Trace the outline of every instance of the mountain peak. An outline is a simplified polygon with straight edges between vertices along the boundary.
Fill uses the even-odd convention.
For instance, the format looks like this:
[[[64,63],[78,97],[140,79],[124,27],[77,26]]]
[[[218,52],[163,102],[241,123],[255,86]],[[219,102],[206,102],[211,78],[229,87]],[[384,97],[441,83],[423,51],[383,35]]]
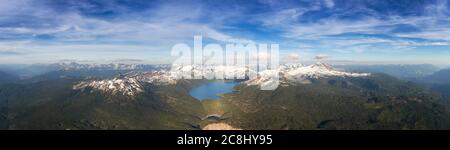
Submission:
[[[281,83],[288,83],[287,85],[294,83],[307,84],[311,83],[311,79],[323,78],[330,77],[360,77],[369,76],[369,73],[356,73],[340,71],[336,69],[330,65],[322,62],[317,62],[317,63],[306,66],[300,64],[296,65],[291,64],[287,65],[283,65],[283,66],[279,68],[280,77]],[[247,85],[258,85],[267,84],[265,83],[273,81],[269,79],[273,76],[263,76],[266,74],[260,74],[260,76],[256,79],[251,80],[247,81]]]
[[[335,70],[331,65],[323,62],[316,62],[316,63],[309,66],[312,68],[319,68],[329,70]]]
[[[83,81],[73,86],[73,90],[81,90],[89,88],[107,93],[114,94],[118,94],[128,96],[134,96],[144,91],[144,84],[162,85],[169,84],[175,84],[176,80],[172,79],[165,71],[152,71],[154,72],[136,73],[132,72],[125,75],[121,74],[116,77],[112,79],[99,80]]]
[[[116,78],[108,80],[92,81],[84,81],[77,84],[72,87],[76,90],[90,88],[94,89],[108,93],[119,94],[127,96],[134,96],[139,93],[144,91],[143,90],[143,86],[137,80],[133,78],[123,77],[116,77]]]

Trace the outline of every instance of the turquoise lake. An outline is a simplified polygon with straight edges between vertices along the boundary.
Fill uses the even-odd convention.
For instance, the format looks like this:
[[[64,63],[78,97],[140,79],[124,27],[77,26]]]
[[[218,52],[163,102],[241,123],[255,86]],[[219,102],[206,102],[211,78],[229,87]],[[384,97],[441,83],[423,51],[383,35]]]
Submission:
[[[208,99],[215,100],[220,99],[220,96],[217,95],[222,94],[224,94],[233,92],[233,87],[239,84],[239,82],[229,81],[214,81],[216,82],[211,82],[200,85],[190,90],[189,94],[193,97],[199,100],[203,100]]]

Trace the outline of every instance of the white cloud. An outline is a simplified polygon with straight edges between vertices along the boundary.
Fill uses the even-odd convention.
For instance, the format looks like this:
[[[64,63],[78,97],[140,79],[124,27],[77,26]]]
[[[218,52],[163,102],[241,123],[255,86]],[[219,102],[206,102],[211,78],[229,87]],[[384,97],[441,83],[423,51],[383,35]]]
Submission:
[[[258,20],[269,28],[282,31],[282,35],[286,41],[315,41],[319,43],[308,48],[312,50],[323,49],[340,49],[338,51],[342,52],[361,53],[371,51],[376,51],[389,53],[394,52],[402,52],[415,49],[419,46],[450,46],[450,20],[448,17],[450,14],[448,7],[448,1],[442,0],[438,0],[438,2],[425,7],[427,11],[425,15],[419,16],[400,16],[392,14],[382,14],[372,10],[363,6],[359,7],[357,11],[362,11],[370,13],[370,15],[355,19],[340,19],[340,14],[335,14],[325,19],[318,19],[308,22],[298,22],[298,19],[304,14],[315,9],[320,9],[317,7],[312,7],[308,9],[289,7],[271,14],[261,16]],[[331,8],[335,7],[334,1],[323,0],[315,3],[321,7]],[[393,32],[401,25],[406,26],[410,26],[418,30],[407,32]],[[352,9],[345,12],[348,13],[354,13]],[[347,36],[352,34],[356,35],[361,34],[361,36]],[[275,19],[266,19],[268,18],[277,18]],[[386,47],[380,47],[381,44]]]
[[[284,36],[291,38],[301,37],[302,38],[315,38],[323,36],[336,35],[347,33],[355,33],[359,32],[370,33],[375,33],[379,32],[379,29],[374,29],[374,27],[384,24],[382,23],[384,22],[377,19],[371,18],[367,18],[366,20],[356,21],[351,21],[329,20],[323,21],[315,23],[305,24],[297,24],[287,27],[287,32]]]
[[[450,41],[450,28],[448,29],[432,29],[416,33],[410,33],[396,34],[400,37],[415,38],[422,38],[432,40],[443,40]]]
[[[39,35],[50,36],[54,43],[40,43],[36,42],[31,44],[9,43],[11,48],[3,48],[4,54],[14,51],[22,54],[29,53],[44,60],[46,56],[58,57],[55,55],[66,56],[64,52],[75,55],[85,55],[75,53],[81,51],[91,54],[98,52],[106,52],[123,51],[130,52],[139,50],[146,51],[169,51],[171,45],[181,42],[192,42],[194,35],[202,35],[206,38],[225,43],[255,43],[256,41],[247,38],[238,32],[225,32],[224,27],[229,30],[234,28],[225,26],[226,21],[245,21],[262,24],[265,28],[280,31],[283,38],[273,40],[284,44],[316,41],[312,44],[280,45],[295,50],[309,50],[314,51],[319,49],[345,53],[362,53],[370,51],[390,52],[397,51],[401,52],[421,46],[449,46],[450,40],[450,21],[447,1],[439,0],[437,4],[426,6],[427,15],[423,16],[402,17],[398,16],[379,16],[375,14],[361,18],[356,21],[339,19],[339,14],[334,14],[325,20],[318,19],[307,23],[298,22],[304,14],[321,9],[338,7],[334,0],[323,0],[317,1],[310,7],[293,7],[277,4],[277,1],[267,0],[260,0],[265,4],[277,8],[272,11],[255,14],[244,14],[237,9],[237,11],[209,11],[195,4],[176,5],[172,3],[161,5],[150,10],[111,19],[104,19],[82,16],[79,11],[70,10],[63,12],[58,12],[32,0],[0,0],[0,23],[12,19],[23,24],[15,26],[0,26],[0,37],[16,36],[21,37],[35,37]],[[394,33],[390,32],[399,24],[408,25],[420,29],[415,32]],[[339,34],[355,33],[379,35],[388,35],[392,37],[341,37]],[[377,44],[387,45],[390,49],[380,49]],[[118,6],[113,6],[116,11],[127,11]],[[41,24],[30,23],[28,27],[26,21],[37,21]],[[367,12],[374,13],[367,8],[361,7]],[[93,7],[87,5],[79,7]],[[423,41],[412,39],[424,39]],[[125,43],[137,43],[136,45]],[[4,41],[1,45],[6,46]],[[353,13],[350,9],[348,13]],[[239,27],[234,29],[239,31]]]
[[[334,1],[335,0],[324,0],[324,3],[327,8],[333,8],[335,4]]]
[[[309,10],[302,8],[288,8],[290,9],[286,9],[273,13],[271,12],[267,14],[263,14],[259,17],[257,17],[255,21],[261,22],[266,26],[281,25],[295,22],[298,18],[298,17],[302,15]]]
[[[11,44],[7,46],[15,47],[15,51],[32,55],[34,60],[51,61],[56,58],[60,59],[77,57],[82,60],[84,56],[95,60],[94,56],[106,56],[116,60],[117,54],[111,54],[114,52],[119,52],[123,53],[122,57],[128,56],[132,58],[137,56],[133,51],[145,52],[152,51],[156,54],[164,53],[168,54],[172,45],[181,42],[192,42],[194,35],[201,35],[205,38],[209,38],[220,42],[231,43],[253,43],[253,40],[238,37],[220,31],[215,27],[220,27],[220,19],[207,23],[197,22],[196,20],[204,16],[205,13],[199,8],[192,7],[188,5],[161,5],[154,9],[137,14],[132,14],[125,18],[121,17],[109,20],[83,16],[77,11],[57,12],[38,3],[34,6],[29,4],[36,1],[24,0],[10,1],[3,3],[4,0],[1,0],[0,7],[5,9],[0,9],[0,22],[14,21],[18,15],[25,15],[23,19],[30,19],[38,20],[40,24],[25,24],[18,26],[0,27],[0,36],[14,36],[19,35],[30,38],[40,35],[44,35],[52,38],[52,42],[31,42],[26,44],[1,42],[0,45]],[[23,55],[20,60],[28,60]],[[28,41],[20,39],[16,41]]]
[[[301,57],[299,54],[295,53],[289,53],[287,57],[289,60],[294,61],[298,61],[302,58]]]

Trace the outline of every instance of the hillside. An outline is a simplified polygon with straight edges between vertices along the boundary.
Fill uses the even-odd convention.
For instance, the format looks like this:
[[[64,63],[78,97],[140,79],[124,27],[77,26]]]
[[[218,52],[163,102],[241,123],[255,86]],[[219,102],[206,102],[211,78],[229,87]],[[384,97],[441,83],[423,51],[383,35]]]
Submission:
[[[450,84],[450,69],[444,69],[424,77],[421,80],[424,82],[438,84]]]
[[[450,102],[450,69],[444,69],[424,77],[420,79],[419,79],[418,83],[419,82],[442,94],[446,100]]]
[[[203,114],[203,110],[199,101],[193,99],[185,94],[187,93],[182,82],[176,87],[158,87],[146,86],[145,91],[132,99],[129,97],[121,95],[111,95],[95,91],[91,91],[87,90],[81,91],[72,90],[72,85],[79,81],[75,79],[60,79],[55,81],[40,82],[29,85],[17,85],[13,87],[0,88],[0,97],[3,98],[0,103],[4,107],[8,107],[8,111],[2,114],[8,118],[3,121],[9,123],[4,126],[8,129],[193,129],[192,126]]]
[[[16,81],[19,80],[19,77],[16,76],[12,74],[1,71],[0,72],[0,84],[11,83]]]
[[[449,106],[437,95],[425,90],[418,86],[408,82],[404,82],[388,76],[378,74],[367,78],[332,78],[315,80],[313,84],[301,84],[294,86],[281,87],[274,91],[260,91],[254,86],[237,86],[238,94],[228,94],[221,102],[227,110],[231,117],[225,121],[235,127],[246,129],[450,129],[450,117]]]

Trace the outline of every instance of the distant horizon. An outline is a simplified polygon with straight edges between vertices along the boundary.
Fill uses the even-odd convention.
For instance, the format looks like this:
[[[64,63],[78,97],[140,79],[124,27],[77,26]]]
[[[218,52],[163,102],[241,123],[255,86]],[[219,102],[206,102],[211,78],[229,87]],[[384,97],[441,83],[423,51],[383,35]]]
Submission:
[[[82,62],[72,61],[64,61],[62,62],[58,61],[54,61],[56,62],[38,63],[0,63],[0,65],[41,65],[62,64],[67,64],[71,63],[82,64],[103,65],[110,64],[115,64],[136,65],[173,65],[170,63],[157,63],[135,62],[116,62],[112,61],[108,62],[86,62],[80,61]],[[413,63],[391,62],[360,62],[356,61],[336,60],[328,60],[326,61],[322,61],[322,62],[333,65],[363,65],[361,66],[370,65],[431,65],[439,67],[449,67],[450,69],[450,64],[443,64],[421,63]],[[313,64],[321,61],[301,61],[299,62],[280,62],[280,64]]]

